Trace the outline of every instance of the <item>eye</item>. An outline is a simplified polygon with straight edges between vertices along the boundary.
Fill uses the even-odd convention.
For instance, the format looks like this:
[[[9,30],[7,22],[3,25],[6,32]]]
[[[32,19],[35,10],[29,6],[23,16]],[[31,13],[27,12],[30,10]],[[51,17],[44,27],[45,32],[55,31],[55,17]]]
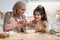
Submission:
[[[37,14],[37,16],[40,16],[40,14]]]
[[[26,9],[21,9],[23,11]]]

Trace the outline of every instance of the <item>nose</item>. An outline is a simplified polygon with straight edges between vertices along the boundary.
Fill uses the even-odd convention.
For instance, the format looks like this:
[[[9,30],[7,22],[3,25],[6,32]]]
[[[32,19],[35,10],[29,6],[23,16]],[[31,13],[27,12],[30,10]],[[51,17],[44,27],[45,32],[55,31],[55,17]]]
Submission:
[[[26,11],[24,10],[20,12],[24,13]]]
[[[35,17],[36,18],[38,18],[37,14]]]

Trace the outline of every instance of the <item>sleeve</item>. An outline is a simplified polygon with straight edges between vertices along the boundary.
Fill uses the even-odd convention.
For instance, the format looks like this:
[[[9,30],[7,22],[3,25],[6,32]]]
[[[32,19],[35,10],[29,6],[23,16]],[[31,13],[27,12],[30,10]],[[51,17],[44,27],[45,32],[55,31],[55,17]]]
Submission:
[[[10,22],[10,13],[7,12],[4,17],[4,25],[7,24],[11,23]]]
[[[3,30],[4,32],[5,30],[5,25],[10,23],[9,17],[10,18],[8,13],[9,12],[5,13],[4,19]]]
[[[43,21],[43,26],[41,30],[41,32],[46,32],[47,25],[47,21]]]
[[[13,23],[13,20],[11,24],[10,17],[11,19],[11,15],[8,11],[5,15],[4,20],[3,31],[6,31],[12,29],[16,26],[16,22],[14,22]]]

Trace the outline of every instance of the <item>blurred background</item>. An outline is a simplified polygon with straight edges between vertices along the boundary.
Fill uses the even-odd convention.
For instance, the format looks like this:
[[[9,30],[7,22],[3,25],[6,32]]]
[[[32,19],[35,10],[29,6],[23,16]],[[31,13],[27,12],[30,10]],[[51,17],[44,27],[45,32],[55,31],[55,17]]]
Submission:
[[[26,9],[25,16],[26,14],[26,19],[29,21],[33,20],[33,10],[38,6],[36,5],[41,5],[45,7],[46,12],[48,20],[48,24],[47,28],[48,30],[51,29],[52,26],[57,25],[58,25],[59,28],[60,24],[60,0],[0,0],[0,32],[2,32],[3,23],[4,19],[3,21],[5,13],[5,12],[10,11],[12,11],[12,8],[14,4],[18,1],[22,1],[26,2]]]

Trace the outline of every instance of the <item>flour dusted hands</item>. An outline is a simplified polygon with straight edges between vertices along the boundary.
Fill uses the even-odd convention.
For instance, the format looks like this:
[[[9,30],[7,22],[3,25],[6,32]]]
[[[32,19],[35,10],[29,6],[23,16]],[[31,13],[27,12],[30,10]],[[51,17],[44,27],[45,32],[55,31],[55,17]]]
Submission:
[[[18,25],[20,24],[25,25],[29,24],[28,23],[25,19],[21,20],[18,19],[17,21]]]
[[[36,32],[37,32],[41,31],[42,27],[35,26],[37,27],[35,27]]]
[[[36,32],[44,32],[42,33],[46,32],[46,29],[44,27],[37,27],[35,28]]]

